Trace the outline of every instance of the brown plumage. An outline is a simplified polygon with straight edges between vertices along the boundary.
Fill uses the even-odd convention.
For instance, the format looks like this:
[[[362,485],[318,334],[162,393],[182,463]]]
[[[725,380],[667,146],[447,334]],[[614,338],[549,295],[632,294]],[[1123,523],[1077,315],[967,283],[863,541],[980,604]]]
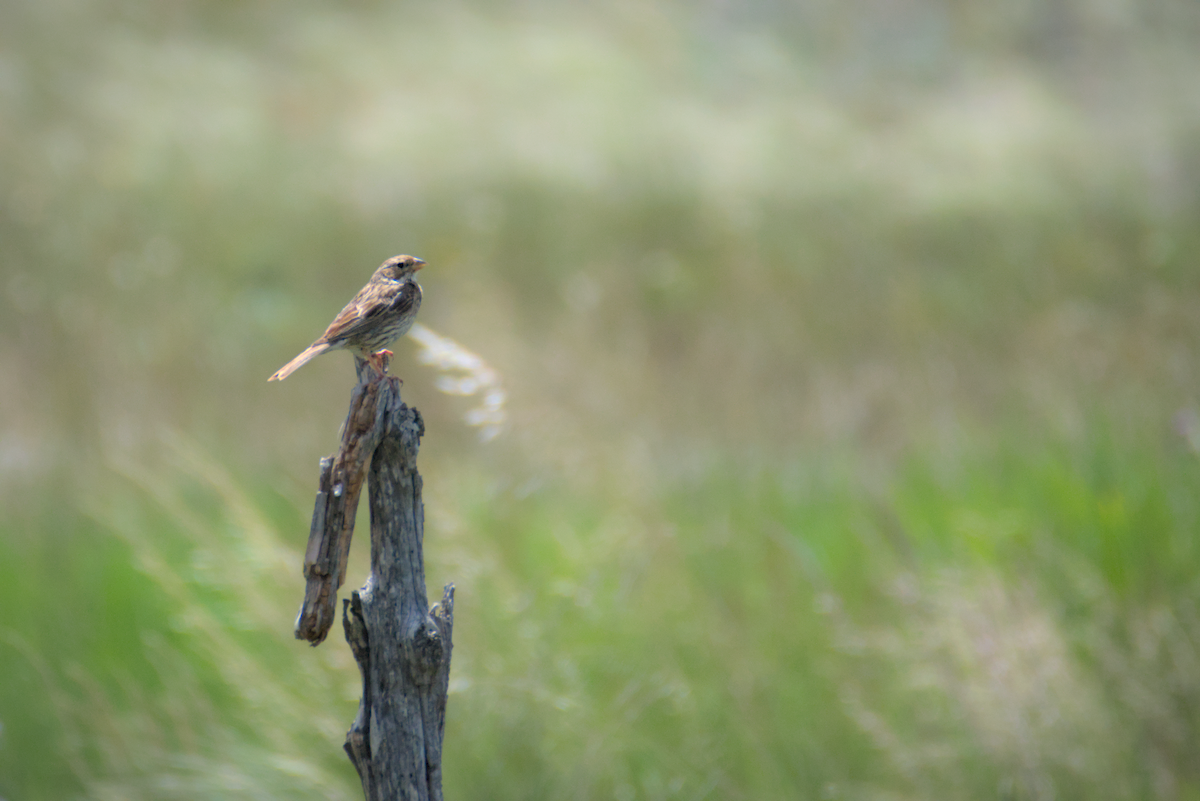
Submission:
[[[369,362],[382,374],[383,370],[381,354],[392,355],[384,348],[408,331],[415,319],[422,299],[422,289],[415,279],[415,273],[425,266],[425,262],[413,256],[401,255],[388,259],[377,269],[368,282],[337,316],[319,339],[272,375],[268,380],[282,380],[312,359],[330,350],[347,349]]]

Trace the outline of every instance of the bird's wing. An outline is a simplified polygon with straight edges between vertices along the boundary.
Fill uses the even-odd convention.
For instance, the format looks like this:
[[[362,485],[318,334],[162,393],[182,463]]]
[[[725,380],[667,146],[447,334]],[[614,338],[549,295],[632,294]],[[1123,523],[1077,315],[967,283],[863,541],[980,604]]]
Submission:
[[[330,324],[317,343],[324,342],[335,344],[353,335],[361,326],[367,310],[361,305],[357,297],[346,305]]]
[[[409,311],[418,300],[421,291],[413,281],[406,281],[398,285],[368,285],[340,312],[319,340],[334,344],[370,330],[379,316],[395,314],[401,315]]]

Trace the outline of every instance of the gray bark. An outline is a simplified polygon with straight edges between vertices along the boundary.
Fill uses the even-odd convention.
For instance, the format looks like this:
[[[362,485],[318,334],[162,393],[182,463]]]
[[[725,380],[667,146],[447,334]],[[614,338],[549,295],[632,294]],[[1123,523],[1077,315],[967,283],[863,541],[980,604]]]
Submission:
[[[415,463],[424,426],[420,413],[401,402],[398,379],[380,379],[360,368],[360,384],[355,388],[338,455],[322,461],[322,474],[305,561],[306,597],[296,624],[296,636],[318,645],[330,627],[337,588],[342,584],[358,495],[366,473],[371,519],[371,572],[365,586],[343,602],[343,622],[347,639],[363,678],[363,695],[357,717],[347,735],[345,749],[357,769],[368,801],[387,799],[440,800],[443,733],[450,663],[454,587],[446,585],[441,602],[428,608],[424,573],[422,480]]]

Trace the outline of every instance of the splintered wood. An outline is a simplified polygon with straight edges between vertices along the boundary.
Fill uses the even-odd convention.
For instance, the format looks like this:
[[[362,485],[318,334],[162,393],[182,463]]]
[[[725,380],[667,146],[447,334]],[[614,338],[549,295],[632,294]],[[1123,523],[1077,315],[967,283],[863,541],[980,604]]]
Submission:
[[[307,580],[304,600],[295,625],[295,636],[315,646],[324,640],[336,616],[336,593],[343,583],[359,498],[367,472],[368,463],[382,435],[382,407],[379,402],[382,388],[395,379],[359,382],[353,391],[348,415],[343,427],[341,444],[336,454],[322,459],[319,485],[302,572]]]
[[[324,640],[334,620],[338,589],[343,583],[358,501],[365,480],[368,487],[371,527],[371,574],[365,586],[343,602],[343,627],[363,680],[363,700],[343,746],[358,772],[367,801],[402,798],[417,801],[442,801],[442,747],[452,645],[454,587],[447,584],[440,603],[428,606],[423,562],[423,482],[415,464],[424,427],[420,413],[401,402],[399,380],[379,375],[359,361],[359,375],[337,453],[322,460],[320,480],[304,563],[306,592],[294,635],[315,645]]]

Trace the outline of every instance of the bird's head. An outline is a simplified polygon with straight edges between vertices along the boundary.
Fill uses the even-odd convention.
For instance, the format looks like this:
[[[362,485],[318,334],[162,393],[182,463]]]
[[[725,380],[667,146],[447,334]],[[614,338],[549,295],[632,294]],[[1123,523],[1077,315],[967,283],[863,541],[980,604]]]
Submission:
[[[377,272],[393,280],[402,280],[423,268],[427,264],[422,259],[409,255],[398,255],[389,259],[382,264]]]

